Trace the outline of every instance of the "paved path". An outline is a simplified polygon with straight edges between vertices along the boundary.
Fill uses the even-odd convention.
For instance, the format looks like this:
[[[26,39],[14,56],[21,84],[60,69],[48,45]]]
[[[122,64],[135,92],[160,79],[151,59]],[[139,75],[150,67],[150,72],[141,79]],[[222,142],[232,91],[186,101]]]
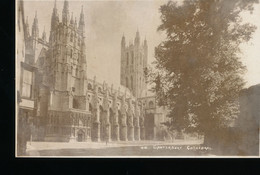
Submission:
[[[187,145],[199,146],[202,142],[202,140],[174,140],[173,142],[157,141],[131,141],[109,142],[106,146],[106,142],[77,142],[73,143],[55,142],[36,142],[28,143],[27,148],[27,155],[30,156],[150,156],[154,155],[161,156],[166,156],[177,155],[181,156],[186,155],[197,155],[200,153],[195,150],[187,150]]]
[[[74,149],[78,148],[91,149],[96,149],[116,147],[138,146],[142,146],[161,145],[166,145],[164,144],[171,145],[189,145],[187,144],[193,145],[197,145],[202,143],[202,140],[176,140],[172,141],[128,141],[112,142],[108,142],[106,145],[106,142],[75,142],[71,143],[65,142],[28,142],[27,145],[27,151],[36,150],[45,150],[64,149]]]

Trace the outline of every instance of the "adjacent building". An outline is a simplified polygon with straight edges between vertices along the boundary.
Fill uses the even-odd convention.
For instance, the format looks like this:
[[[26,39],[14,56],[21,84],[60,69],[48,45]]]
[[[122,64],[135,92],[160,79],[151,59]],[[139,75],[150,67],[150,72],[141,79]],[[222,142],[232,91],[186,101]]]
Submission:
[[[259,155],[259,148],[260,150],[259,143],[259,135],[260,131],[259,127],[260,111],[260,84],[258,84],[242,90],[240,93],[239,101],[240,109],[240,113],[235,126],[236,129],[239,134],[238,147],[239,150],[241,155]]]

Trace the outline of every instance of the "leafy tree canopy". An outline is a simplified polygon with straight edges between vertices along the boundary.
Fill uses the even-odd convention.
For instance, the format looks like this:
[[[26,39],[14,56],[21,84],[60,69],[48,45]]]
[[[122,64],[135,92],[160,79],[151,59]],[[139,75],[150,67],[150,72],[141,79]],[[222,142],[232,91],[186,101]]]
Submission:
[[[187,131],[192,131],[209,132],[210,130],[224,128],[228,126],[230,120],[236,116],[238,112],[237,98],[239,91],[244,87],[244,82],[242,78],[245,68],[240,60],[240,43],[249,41],[256,27],[247,23],[243,23],[242,19],[240,15],[242,11],[253,11],[253,6],[258,0],[187,0],[180,4],[171,1],[160,7],[162,25],[157,29],[165,32],[167,36],[166,40],[160,43],[155,49],[155,63],[156,71],[149,71],[149,78],[151,82],[155,83],[154,89],[157,93],[157,97],[159,104],[167,106],[170,110],[168,126],[175,129],[184,129]]]

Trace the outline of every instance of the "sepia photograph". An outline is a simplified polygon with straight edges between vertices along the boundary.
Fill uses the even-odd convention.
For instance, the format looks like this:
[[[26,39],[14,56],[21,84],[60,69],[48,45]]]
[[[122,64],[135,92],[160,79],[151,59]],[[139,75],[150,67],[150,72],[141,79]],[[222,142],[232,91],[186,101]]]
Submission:
[[[260,0],[113,0],[16,0],[15,15],[15,138],[15,156],[26,158],[44,157],[49,158],[201,158],[259,158],[260,131],[259,127],[260,109]]]

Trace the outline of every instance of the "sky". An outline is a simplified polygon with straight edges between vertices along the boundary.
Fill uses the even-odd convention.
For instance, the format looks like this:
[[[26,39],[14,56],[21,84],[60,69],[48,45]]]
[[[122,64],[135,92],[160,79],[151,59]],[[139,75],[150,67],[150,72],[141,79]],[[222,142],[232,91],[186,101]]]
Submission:
[[[139,30],[142,42],[146,37],[148,44],[148,64],[154,61],[154,49],[159,43],[165,39],[164,33],[156,31],[161,22],[159,10],[160,6],[168,2],[164,0],[151,0],[111,1],[107,0],[99,1],[90,1],[86,0],[82,1],[71,0],[69,3],[69,10],[78,21],[82,4],[85,16],[86,34],[87,73],[89,78],[96,76],[97,81],[101,82],[106,81],[109,85],[113,84],[117,86],[120,84],[120,47],[122,35],[126,36],[126,43],[133,41],[137,30]],[[247,71],[244,78],[247,82],[246,87],[248,87],[260,83],[260,5],[256,4],[254,13],[251,16],[248,12],[243,14],[243,18],[247,21],[255,24],[258,28],[250,42],[241,46],[243,54],[242,59],[247,68]],[[24,4],[25,12],[25,16],[28,16],[29,25],[31,30],[32,23],[37,10],[37,14],[39,26],[40,37],[45,27],[46,34],[48,39],[50,28],[51,16],[54,4],[54,1],[29,0],[31,1],[25,0]],[[57,7],[60,19],[61,20],[64,0],[57,0]]]

